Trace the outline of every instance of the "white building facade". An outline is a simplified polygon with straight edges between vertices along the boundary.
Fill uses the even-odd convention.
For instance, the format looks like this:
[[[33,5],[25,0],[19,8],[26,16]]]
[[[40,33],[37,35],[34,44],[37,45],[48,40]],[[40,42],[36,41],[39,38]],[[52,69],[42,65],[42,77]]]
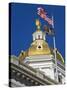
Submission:
[[[50,48],[47,42],[46,41],[46,33],[42,31],[41,31],[39,26],[37,26],[37,28],[36,32],[33,33],[33,41],[30,47],[27,52],[27,57],[26,55],[23,61],[23,62],[36,69],[37,70],[41,71],[43,73],[52,79],[58,82],[60,83],[58,84],[64,84],[65,82],[65,69],[64,60],[62,56],[59,52],[59,51],[56,52],[57,56],[56,59],[57,63],[57,67],[55,63],[54,52],[53,54],[54,48],[52,51]],[[56,66],[57,68],[57,73],[56,70]]]

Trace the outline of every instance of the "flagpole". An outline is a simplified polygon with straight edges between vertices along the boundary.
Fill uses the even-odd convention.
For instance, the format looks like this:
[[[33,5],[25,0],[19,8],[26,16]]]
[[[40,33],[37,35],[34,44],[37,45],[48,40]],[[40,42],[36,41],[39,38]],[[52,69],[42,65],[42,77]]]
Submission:
[[[56,51],[56,44],[55,39],[55,35],[53,35],[53,39],[54,49],[54,56],[55,62],[56,74],[56,81],[58,81],[58,73],[57,68],[57,64]],[[52,27],[54,30],[54,19],[52,15]]]

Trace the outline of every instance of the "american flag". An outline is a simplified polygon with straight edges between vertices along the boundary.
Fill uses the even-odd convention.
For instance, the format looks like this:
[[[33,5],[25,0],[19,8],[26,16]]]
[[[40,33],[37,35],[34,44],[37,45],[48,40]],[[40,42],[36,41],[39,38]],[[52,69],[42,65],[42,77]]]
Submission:
[[[47,12],[41,7],[37,8],[37,14],[46,21],[51,25],[53,25],[53,20],[47,16]]]

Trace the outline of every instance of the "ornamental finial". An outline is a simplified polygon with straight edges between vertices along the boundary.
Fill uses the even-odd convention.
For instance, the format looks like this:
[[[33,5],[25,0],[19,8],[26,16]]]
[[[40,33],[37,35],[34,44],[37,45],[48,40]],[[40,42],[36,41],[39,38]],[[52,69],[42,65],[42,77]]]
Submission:
[[[40,26],[41,26],[40,22],[37,18],[36,20],[36,25],[38,30],[40,30]]]

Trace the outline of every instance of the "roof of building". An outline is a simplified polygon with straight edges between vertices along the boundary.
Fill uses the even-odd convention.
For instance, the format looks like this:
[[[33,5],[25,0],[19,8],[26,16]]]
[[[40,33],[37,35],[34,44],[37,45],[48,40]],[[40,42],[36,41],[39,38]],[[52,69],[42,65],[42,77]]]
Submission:
[[[39,40],[41,44],[42,42],[42,46],[40,47],[39,46],[37,50],[37,44],[38,40],[35,40],[31,45],[29,49],[28,48],[28,53],[29,57],[31,55],[40,55],[44,54],[45,55],[49,55],[51,52],[49,47],[47,43],[48,42],[43,41],[45,40]],[[42,50],[41,48],[42,47]]]
[[[27,56],[40,55],[54,55],[54,49],[49,47],[48,43],[44,40],[42,39],[43,40],[39,39],[41,40],[36,40],[32,42],[32,43],[28,49],[28,50],[25,51],[20,53],[19,58],[21,60],[25,60],[23,59]],[[61,54],[58,50],[56,50],[57,52],[56,51],[57,59],[60,63],[64,64],[64,59]],[[36,20],[36,23],[37,29],[33,34],[37,32],[42,32],[43,33],[43,31],[41,31],[40,26],[41,26],[41,22],[40,24],[39,20]],[[38,46],[38,44],[39,43],[42,45]]]
[[[20,60],[24,60],[25,58],[25,57],[29,56],[40,55],[54,55],[54,49],[50,48],[47,43],[48,42],[42,41],[43,43],[42,47],[43,45],[43,49],[41,50],[42,49],[37,49],[37,41],[34,41],[31,45],[28,50],[20,53],[19,58]],[[63,64],[64,64],[64,59],[59,51],[57,49],[56,53],[58,62],[59,62]]]

